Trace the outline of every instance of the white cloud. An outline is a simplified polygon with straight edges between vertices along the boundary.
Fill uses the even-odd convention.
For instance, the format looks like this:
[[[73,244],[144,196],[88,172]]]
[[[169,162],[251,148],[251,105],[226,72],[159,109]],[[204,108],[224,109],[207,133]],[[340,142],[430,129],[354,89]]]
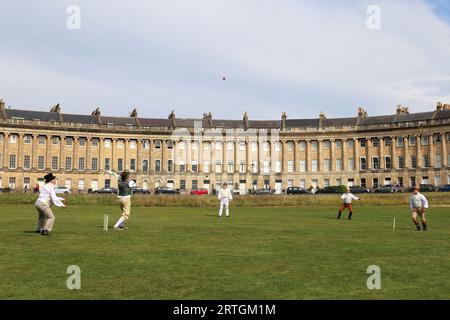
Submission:
[[[289,117],[316,117],[321,110],[332,116],[355,115],[357,106],[362,105],[372,114],[393,113],[396,103],[406,104],[414,111],[431,110],[437,100],[449,100],[450,54],[450,26],[435,16],[431,8],[422,1],[375,1],[382,11],[382,30],[373,32],[366,28],[366,9],[373,1],[348,1],[330,5],[329,1],[212,1],[142,1],[120,2],[79,0],[82,13],[82,29],[78,34],[64,29],[65,6],[72,3],[50,2],[33,10],[34,14],[11,23],[9,33],[5,37],[6,47],[0,60],[1,71],[8,77],[0,77],[1,95],[15,105],[39,106],[58,99],[65,102],[63,108],[73,112],[90,110],[96,105],[102,105],[105,114],[122,114],[136,104],[145,116],[166,116],[173,106],[179,116],[199,117],[203,112],[212,111],[216,117],[240,118],[245,109],[251,118],[279,118],[282,111],[287,111]],[[19,69],[21,90],[5,81]],[[14,66],[9,66],[4,57],[14,57]],[[9,15],[10,20],[20,11],[16,8],[9,8],[14,14]],[[32,31],[37,20],[40,30]],[[223,73],[229,78],[225,81],[219,79]],[[38,5],[30,2],[32,8]]]

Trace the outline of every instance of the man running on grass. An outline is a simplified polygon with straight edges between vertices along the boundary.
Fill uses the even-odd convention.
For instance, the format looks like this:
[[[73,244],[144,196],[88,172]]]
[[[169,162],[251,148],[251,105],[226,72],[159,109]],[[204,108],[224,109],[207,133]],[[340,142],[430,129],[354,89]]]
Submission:
[[[119,175],[113,172],[108,170],[107,173],[117,178],[118,180],[118,184],[119,192],[118,197],[122,213],[121,216],[114,226],[114,230],[123,230],[125,226],[125,221],[129,219],[131,208],[131,200],[132,188],[137,184],[132,180],[130,180],[130,175],[128,171],[124,171]]]
[[[412,220],[416,227],[417,231],[420,231],[421,229],[418,219],[418,215],[420,216],[424,232],[425,231],[427,230],[426,213],[426,209],[428,209],[428,202],[425,196],[419,192],[419,188],[417,186],[413,188],[413,193],[410,198],[410,208],[412,212]]]
[[[355,196],[350,192],[350,188],[347,188],[345,193],[341,196],[342,201],[343,199],[343,204],[340,206],[338,214],[337,219],[340,219],[341,217],[342,211],[346,210],[345,209],[346,207],[349,211],[349,214],[348,219],[351,220],[352,218],[353,211],[352,208],[352,200],[359,200],[361,199]]]

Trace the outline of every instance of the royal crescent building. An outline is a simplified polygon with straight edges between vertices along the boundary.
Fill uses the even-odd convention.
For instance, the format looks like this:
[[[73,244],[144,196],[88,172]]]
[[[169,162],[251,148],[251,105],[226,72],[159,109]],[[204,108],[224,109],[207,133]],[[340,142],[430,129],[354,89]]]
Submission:
[[[184,191],[200,188],[216,189],[225,181],[244,194],[253,189],[271,188],[279,193],[291,185],[307,188],[339,185],[375,187],[387,184],[398,184],[405,187],[421,184],[445,185],[450,183],[449,169],[450,165],[450,105],[439,103],[430,112],[410,113],[407,107],[398,106],[393,115],[371,116],[361,107],[353,118],[328,118],[322,113],[314,119],[290,119],[284,112],[279,120],[250,120],[246,112],[241,120],[215,120],[210,112],[197,119],[177,118],[173,111],[166,119],[140,118],[135,108],[127,117],[104,116],[98,108],[89,115],[66,114],[58,104],[46,112],[7,107],[0,100],[0,187],[20,191],[32,188],[51,170],[58,178],[58,185],[67,187],[76,193],[117,186],[117,182],[106,171],[129,170],[140,188],[152,190],[157,187],[170,187]]]

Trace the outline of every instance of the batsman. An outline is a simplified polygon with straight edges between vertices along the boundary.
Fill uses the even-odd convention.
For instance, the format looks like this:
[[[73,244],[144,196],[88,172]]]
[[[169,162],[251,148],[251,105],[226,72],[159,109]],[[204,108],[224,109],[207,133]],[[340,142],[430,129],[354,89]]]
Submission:
[[[135,181],[131,180],[129,172],[125,170],[119,175],[109,170],[108,169],[107,173],[117,178],[118,180],[118,187],[119,191],[118,196],[119,201],[121,210],[121,216],[118,220],[114,226],[114,230],[124,230],[125,226],[125,223],[129,218],[131,210],[131,202],[132,188],[136,185]]]

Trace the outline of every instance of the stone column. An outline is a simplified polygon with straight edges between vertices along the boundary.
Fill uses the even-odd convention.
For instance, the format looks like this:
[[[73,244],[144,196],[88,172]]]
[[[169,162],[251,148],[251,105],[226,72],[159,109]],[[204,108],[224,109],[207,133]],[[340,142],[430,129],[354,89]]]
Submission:
[[[199,138],[201,139],[197,141],[198,147],[198,171],[199,173],[203,173],[204,172],[203,157],[203,144],[202,137]]]
[[[245,150],[246,158],[245,156],[246,166],[246,172],[247,174],[252,172],[252,162],[250,153],[251,151],[251,144],[252,142],[248,139],[246,139],[245,144]]]
[[[404,169],[402,170],[408,169],[406,168],[411,168],[410,155],[409,156],[408,136],[404,136],[403,139],[403,145],[404,151],[403,149],[404,157]]]
[[[161,140],[161,173],[163,173],[167,172],[167,165],[166,163],[167,159],[166,148],[167,144],[165,138]],[[189,141],[187,146],[188,148],[188,152],[191,153],[192,151],[190,147],[190,141]],[[186,163],[186,166],[188,166],[188,163]]]
[[[216,153],[215,139],[212,139],[210,143],[211,148],[210,149],[210,160],[211,164],[210,172],[213,173],[213,172],[216,173],[216,168],[215,164],[216,158],[215,151]],[[215,185],[213,186],[215,189]],[[213,182],[215,183],[215,181]]]
[[[240,142],[239,140],[235,140],[234,147],[234,171],[235,173],[239,173],[239,156],[238,158]]]
[[[31,164],[32,170],[36,170],[37,168],[37,161],[38,157],[37,150],[38,140],[38,136],[37,134],[33,134],[32,149],[32,154],[31,159],[32,163]]]
[[[19,169],[23,169],[23,148],[24,142],[23,144],[24,134],[19,132],[18,137],[17,162],[17,168]]]
[[[305,167],[305,171],[307,172],[311,172],[312,166],[312,162],[311,164],[312,159],[311,154],[311,141],[309,140],[307,140],[305,141],[306,145],[306,154]]]
[[[117,140],[116,138],[112,138],[112,144],[111,161],[111,171],[117,171],[118,165],[117,167],[118,162],[117,159]]]
[[[74,137],[73,140],[73,153],[72,166],[72,170],[78,170],[78,142],[79,138],[78,137]]]
[[[59,163],[59,167],[61,171],[64,171],[65,165],[65,136],[61,136],[60,139],[60,153],[59,157],[60,157]]]
[[[130,166],[129,162],[128,164],[129,159],[128,158],[127,153],[129,149],[129,143],[130,139],[129,138],[125,138],[124,141],[124,156],[123,160],[124,164],[124,170],[129,170]]]
[[[52,152],[51,154],[52,142],[52,137],[51,135],[47,135],[46,138],[46,156],[45,163],[46,171],[50,171],[51,167],[51,158]]]
[[[288,146],[287,148],[288,141],[283,140],[282,142],[281,140],[281,151],[282,157],[281,162],[282,166],[281,170],[283,174],[286,174],[288,170],[288,158],[289,160],[288,153]]]
[[[347,139],[342,139],[342,168],[343,172],[347,172],[348,171],[348,167],[347,150]]]
[[[416,139],[417,161],[417,166],[418,168],[422,168],[422,161],[421,157],[422,153],[421,146],[421,137],[420,135],[416,135]]]
[[[442,147],[442,157],[441,155],[442,163],[442,168],[446,168],[450,166],[448,166],[448,161],[447,144],[447,139],[446,134],[447,133],[443,132],[441,134],[442,143],[441,141]],[[450,181],[449,182],[450,184]]]
[[[379,163],[380,169],[384,170],[385,168],[384,150],[384,137],[380,137],[379,140]],[[392,165],[392,160],[391,163]]]
[[[300,162],[299,164],[300,159],[299,142],[300,141],[296,140],[294,142],[294,171],[295,173],[299,173],[300,171]]]
[[[227,157],[227,146],[228,140],[227,142],[225,138],[222,143],[222,173],[227,173],[227,163],[226,165]]]
[[[371,138],[366,137],[366,160],[367,170],[373,169],[372,156],[372,142]]]
[[[100,136],[98,144],[99,155],[99,159],[98,168],[100,172],[104,170],[104,138]]]
[[[434,138],[434,134],[430,134],[429,137],[429,167],[431,168],[435,168],[435,155]],[[441,158],[442,160],[442,155]],[[434,177],[433,178],[434,180]]]
[[[10,135],[9,133],[5,133],[4,135],[3,158],[3,166],[5,169],[9,167],[9,163],[8,165],[9,159],[8,149],[9,147],[9,139]]]
[[[323,154],[323,140],[321,139],[317,141],[317,145],[318,159],[318,172],[322,172],[323,173],[324,166],[323,161],[324,163]]]
[[[397,142],[397,137],[393,136],[390,137],[391,141],[391,161],[392,169],[395,170],[397,169],[398,165],[398,159],[397,146],[396,148]]]
[[[91,143],[92,137],[86,137],[86,145],[85,150],[86,148],[85,163],[86,161],[85,166],[86,171],[88,171],[92,170],[92,162],[91,147]]]
[[[336,154],[336,152],[335,139],[330,139],[330,170],[331,172],[335,172],[336,170],[336,159],[338,158]],[[341,157],[341,161],[342,163],[342,159]]]
[[[138,138],[136,144],[137,144],[136,147],[137,147],[136,172],[141,173],[142,171],[142,160],[143,162],[142,155],[142,139]],[[173,148],[175,148],[175,145],[173,145]]]

